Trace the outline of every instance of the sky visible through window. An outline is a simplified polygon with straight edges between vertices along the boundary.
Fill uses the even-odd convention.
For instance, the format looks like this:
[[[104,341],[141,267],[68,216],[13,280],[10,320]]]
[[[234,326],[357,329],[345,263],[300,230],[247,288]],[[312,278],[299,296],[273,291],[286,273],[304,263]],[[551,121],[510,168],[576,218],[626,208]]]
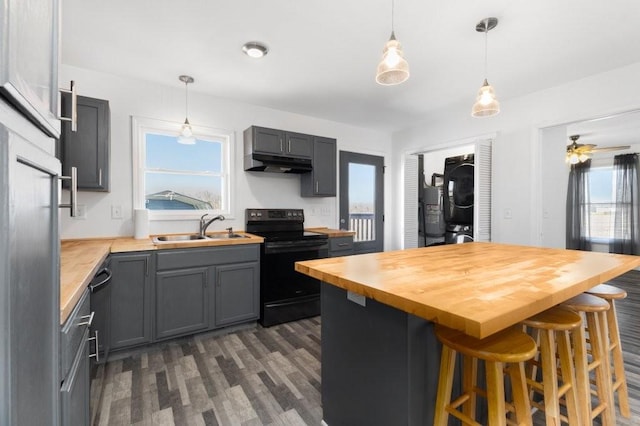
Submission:
[[[150,133],[146,133],[145,181],[145,193],[147,200],[147,206],[149,206],[149,195],[161,193],[170,194],[175,193],[207,202],[215,209],[221,208],[222,168],[222,143],[208,140],[199,140],[193,145],[186,145],[178,143],[176,137]],[[161,209],[173,209],[177,207],[168,205],[161,207],[153,207]],[[170,202],[174,197],[168,194],[167,198]],[[182,203],[182,208],[202,208],[200,207],[187,207]]]
[[[612,167],[596,167],[589,170],[590,219],[590,234],[592,238],[606,240],[613,238],[613,221],[615,213],[615,177]]]
[[[374,212],[375,192],[375,166],[365,164],[349,163],[349,195],[350,213],[361,212]]]

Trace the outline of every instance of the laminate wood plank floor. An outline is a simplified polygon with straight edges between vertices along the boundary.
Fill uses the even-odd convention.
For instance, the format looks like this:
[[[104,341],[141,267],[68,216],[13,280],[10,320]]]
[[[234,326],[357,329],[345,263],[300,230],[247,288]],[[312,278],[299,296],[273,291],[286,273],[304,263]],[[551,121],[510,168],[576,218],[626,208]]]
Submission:
[[[252,326],[225,334],[204,334],[162,343],[99,366],[92,372],[91,395],[91,425],[247,425],[320,425],[322,414],[320,390],[320,343],[321,323],[320,316],[267,328]],[[640,271],[632,271],[610,282],[626,290],[629,296],[617,303],[632,415],[630,420],[617,415],[617,425],[640,425]],[[535,425],[545,425],[543,413],[536,413],[534,420]]]

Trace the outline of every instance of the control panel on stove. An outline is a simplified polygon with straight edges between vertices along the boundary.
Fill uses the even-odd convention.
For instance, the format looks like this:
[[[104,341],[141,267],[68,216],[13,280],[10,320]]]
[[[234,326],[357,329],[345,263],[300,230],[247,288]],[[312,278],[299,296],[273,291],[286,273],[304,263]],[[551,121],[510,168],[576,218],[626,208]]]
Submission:
[[[302,209],[246,209],[246,218],[247,222],[254,221],[293,221],[304,222],[304,213]]]

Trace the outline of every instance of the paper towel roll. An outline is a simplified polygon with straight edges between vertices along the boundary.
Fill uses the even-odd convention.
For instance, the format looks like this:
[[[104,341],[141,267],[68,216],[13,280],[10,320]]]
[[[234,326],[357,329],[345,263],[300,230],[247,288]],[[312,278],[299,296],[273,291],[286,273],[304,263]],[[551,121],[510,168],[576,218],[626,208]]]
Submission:
[[[134,209],[134,219],[135,235],[135,239],[145,239],[149,237],[149,211],[146,209]]]

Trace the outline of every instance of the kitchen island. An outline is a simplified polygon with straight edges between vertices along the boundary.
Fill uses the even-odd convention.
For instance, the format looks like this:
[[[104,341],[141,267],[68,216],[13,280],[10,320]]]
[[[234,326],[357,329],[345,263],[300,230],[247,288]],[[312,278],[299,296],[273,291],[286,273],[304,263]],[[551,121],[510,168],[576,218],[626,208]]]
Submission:
[[[330,426],[365,424],[427,425],[432,423],[441,348],[432,332],[433,323],[439,323],[479,338],[490,335],[639,266],[640,257],[556,249],[477,242],[298,262],[295,270],[322,280],[322,396],[324,421]]]

